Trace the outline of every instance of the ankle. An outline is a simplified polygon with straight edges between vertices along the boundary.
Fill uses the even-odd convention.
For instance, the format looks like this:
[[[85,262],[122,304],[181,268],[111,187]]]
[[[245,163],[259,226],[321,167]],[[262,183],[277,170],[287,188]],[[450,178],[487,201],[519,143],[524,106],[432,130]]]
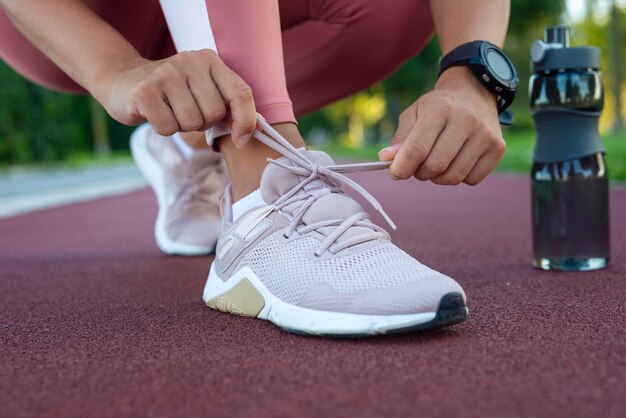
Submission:
[[[235,203],[248,196],[258,190],[260,186],[260,178],[262,174],[262,169],[259,174],[258,178],[239,178],[237,181],[233,180],[232,175],[230,176],[231,180],[231,190],[232,202]]]
[[[279,158],[281,155],[253,138],[241,149],[235,147],[230,136],[225,136],[217,139],[220,150],[223,155],[229,171],[230,176],[233,201],[235,202],[255,191],[260,185],[261,176],[267,164],[267,158]],[[296,125],[292,123],[287,123],[283,124],[271,125],[292,144],[297,148],[306,146],[304,141],[298,130]]]
[[[206,137],[204,132],[182,132],[178,134],[182,137],[182,138],[191,148],[196,149],[203,149],[210,148],[206,141]]]
[[[272,127],[293,145],[297,148],[306,147],[305,141],[301,135],[296,124],[292,123],[283,123],[279,124],[273,124]]]

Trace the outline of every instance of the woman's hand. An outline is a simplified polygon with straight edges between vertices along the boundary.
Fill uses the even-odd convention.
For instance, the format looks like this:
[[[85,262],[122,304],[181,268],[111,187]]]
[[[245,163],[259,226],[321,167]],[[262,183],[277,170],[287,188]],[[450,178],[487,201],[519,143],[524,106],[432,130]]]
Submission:
[[[228,112],[233,121],[231,131],[233,140],[237,146],[243,146],[249,139],[256,126],[256,112],[251,89],[243,80],[223,63],[216,53],[210,50],[182,52],[161,61],[151,61],[140,58],[120,69],[109,70],[92,92],[112,117],[123,124],[135,125],[147,120],[160,135],[168,136],[178,132],[205,131],[225,118]]]
[[[390,170],[391,176],[397,179],[406,179],[413,176],[420,180],[430,180],[434,183],[445,185],[456,185],[462,182],[472,185],[479,184],[497,165],[505,152],[505,144],[502,135],[494,96],[484,88],[466,67],[453,67],[444,72],[439,79],[434,90],[424,95],[401,114],[398,128],[390,146],[380,151],[379,156],[382,161],[393,160]]]
[[[220,121],[229,113],[232,120],[231,135],[237,146],[248,140],[256,125],[256,112],[250,87],[221,61],[215,52],[208,50],[180,53],[161,61],[150,61],[142,58],[133,46],[118,32],[87,6],[86,2],[77,0],[29,1],[2,1],[3,9],[22,32],[57,65],[94,96],[116,120],[129,125],[137,124],[147,120],[161,135],[170,135],[176,132],[203,131]]]

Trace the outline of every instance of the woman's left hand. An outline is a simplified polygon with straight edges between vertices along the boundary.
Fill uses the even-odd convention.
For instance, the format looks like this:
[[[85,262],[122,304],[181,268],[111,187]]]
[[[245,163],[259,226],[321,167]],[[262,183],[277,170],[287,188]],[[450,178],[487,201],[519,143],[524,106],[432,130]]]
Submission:
[[[471,185],[475,185],[482,181],[497,165],[505,152],[505,143],[502,136],[494,95],[484,88],[469,70],[463,67],[453,67],[444,72],[439,79],[434,90],[421,97],[401,114],[398,128],[389,146],[380,151],[379,158],[383,161],[393,160],[390,169],[390,175],[396,179],[407,179],[412,176],[420,180],[430,180],[434,183],[445,185],[457,185],[462,182]]]

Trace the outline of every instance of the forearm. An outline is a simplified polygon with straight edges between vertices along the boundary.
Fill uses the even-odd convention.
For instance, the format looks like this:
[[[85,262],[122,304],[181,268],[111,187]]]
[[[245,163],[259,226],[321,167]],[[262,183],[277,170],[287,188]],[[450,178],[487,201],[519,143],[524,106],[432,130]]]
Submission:
[[[0,0],[0,4],[4,9],[9,17],[26,37],[74,80],[97,97],[99,82],[109,70],[126,65],[134,60],[141,59],[139,53],[113,28],[92,11],[80,0]]]
[[[440,45],[444,55],[460,44],[476,40],[486,40],[502,47],[504,42],[509,20],[510,0],[431,0],[431,8]]]

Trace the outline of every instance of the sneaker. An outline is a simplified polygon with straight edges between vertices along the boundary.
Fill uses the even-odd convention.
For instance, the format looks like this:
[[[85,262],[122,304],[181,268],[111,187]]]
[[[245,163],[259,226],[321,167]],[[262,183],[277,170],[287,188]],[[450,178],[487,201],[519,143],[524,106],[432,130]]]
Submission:
[[[171,138],[158,135],[147,123],[136,129],[131,138],[131,151],[136,164],[156,195],[159,208],[154,230],[156,242],[161,251],[167,254],[191,256],[209,254],[214,250],[220,230],[219,202],[224,186],[224,172],[219,155],[210,150],[197,150],[186,160]]]
[[[271,137],[256,130],[254,136],[285,156],[270,162],[263,173],[260,185],[261,194],[267,205],[253,208],[232,223],[230,187],[227,187],[222,206],[222,230],[203,295],[206,305],[221,311],[268,320],[287,331],[322,336],[362,336],[436,328],[461,322],[467,318],[466,298],[463,288],[451,278],[429,268],[395,246],[385,230],[371,221],[361,205],[341,190],[341,184],[349,186],[361,194],[393,225],[376,200],[358,184],[340,173],[386,168],[390,163],[375,163],[336,165],[327,154],[317,151],[297,150],[261,119],[258,123]]]

